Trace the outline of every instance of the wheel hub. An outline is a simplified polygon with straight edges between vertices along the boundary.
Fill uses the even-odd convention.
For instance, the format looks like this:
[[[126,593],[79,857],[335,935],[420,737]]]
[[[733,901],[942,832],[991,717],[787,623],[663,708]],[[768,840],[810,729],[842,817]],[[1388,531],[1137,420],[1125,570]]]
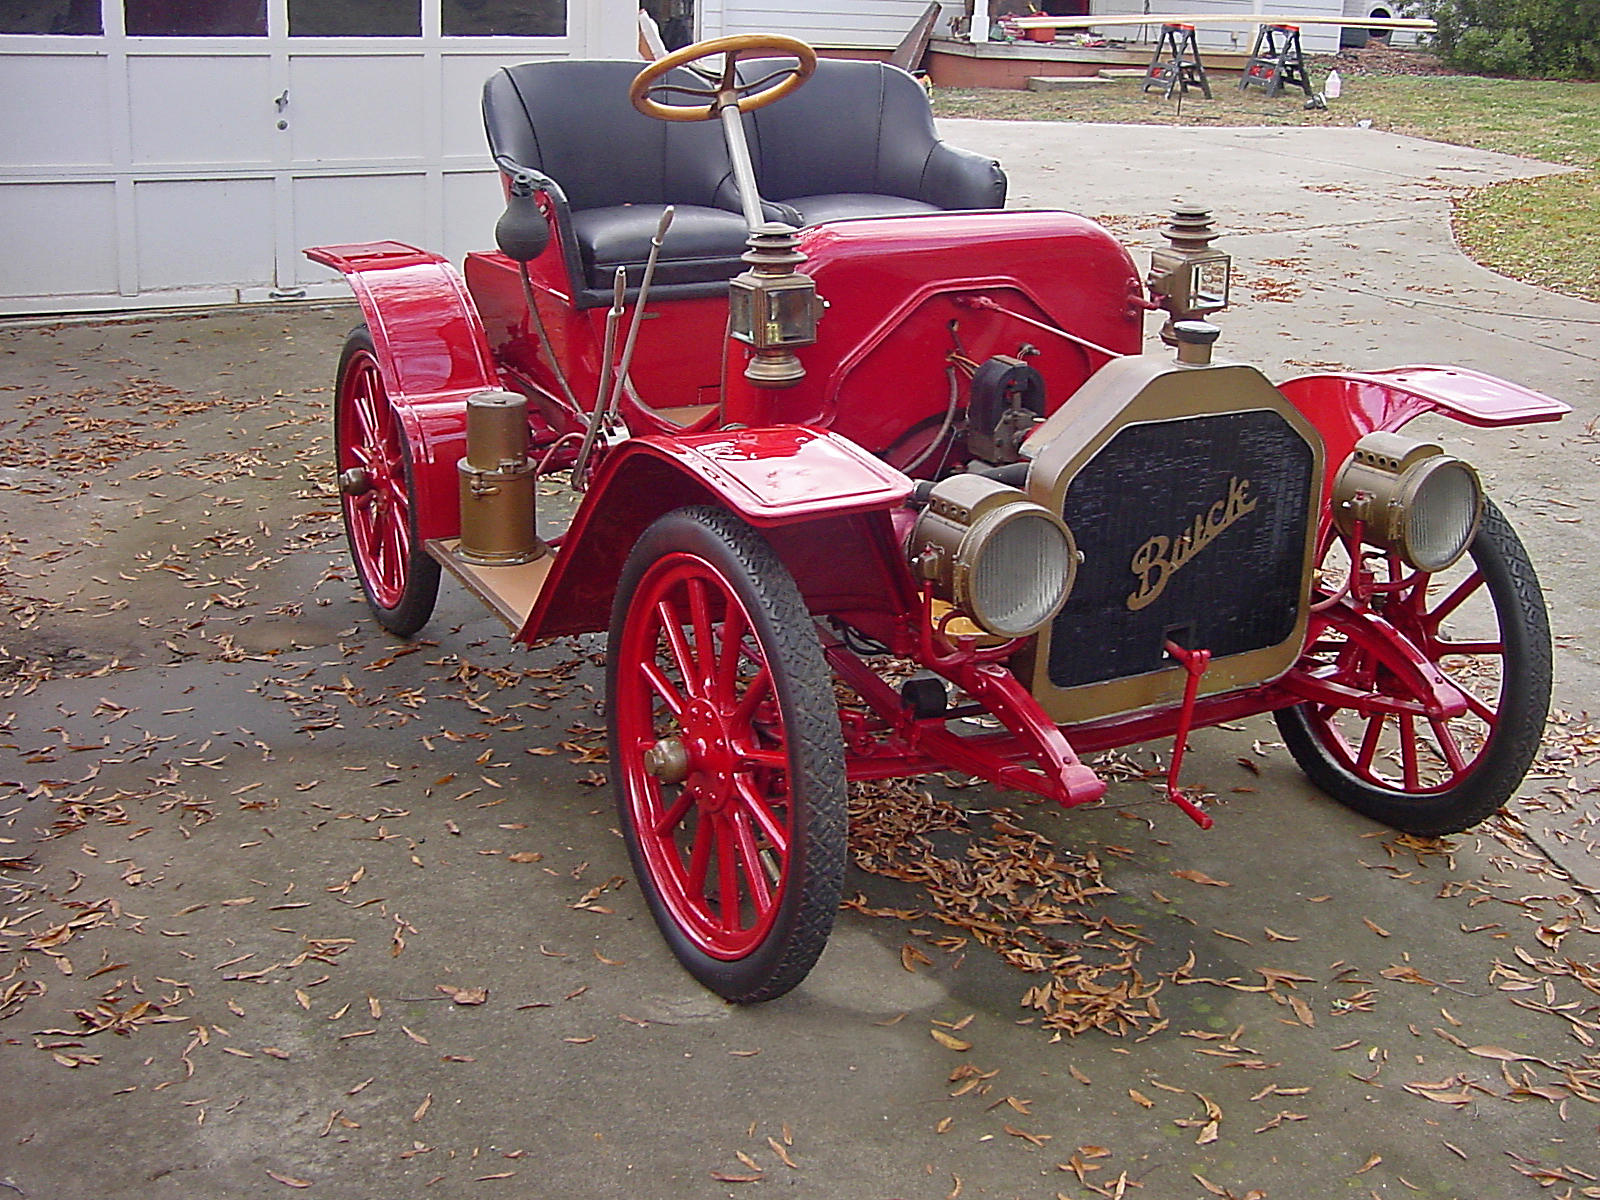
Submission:
[[[645,771],[666,784],[680,784],[687,778],[689,767],[688,755],[683,742],[677,738],[665,738],[655,743],[644,755]]]
[[[339,488],[342,494],[353,497],[364,495],[373,490],[374,484],[371,474],[364,467],[351,467],[339,475]]]
[[[728,804],[733,792],[733,777],[737,762],[726,721],[715,705],[703,699],[692,699],[685,708],[683,720],[684,779],[702,811],[719,812]]]

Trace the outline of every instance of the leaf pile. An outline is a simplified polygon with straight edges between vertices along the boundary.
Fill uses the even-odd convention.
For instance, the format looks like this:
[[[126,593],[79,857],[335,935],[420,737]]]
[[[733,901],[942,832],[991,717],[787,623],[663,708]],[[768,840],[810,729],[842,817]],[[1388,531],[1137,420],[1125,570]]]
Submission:
[[[1027,988],[1021,1005],[1042,1013],[1042,1026],[1076,1035],[1094,1029],[1116,1036],[1154,1031],[1164,1025],[1155,998],[1162,981],[1145,978],[1138,966],[1141,949],[1150,943],[1136,928],[1095,911],[1098,902],[1117,893],[1107,886],[1096,854],[1072,854],[1018,823],[1015,812],[1003,808],[963,810],[899,781],[853,786],[850,803],[851,849],[856,865],[867,872],[919,886],[929,899],[926,911],[871,908],[861,896],[846,905],[858,912],[913,920],[926,916],[959,931],[959,937],[933,939],[941,949],[956,950],[969,938],[995,952],[1005,963],[1046,979]]]

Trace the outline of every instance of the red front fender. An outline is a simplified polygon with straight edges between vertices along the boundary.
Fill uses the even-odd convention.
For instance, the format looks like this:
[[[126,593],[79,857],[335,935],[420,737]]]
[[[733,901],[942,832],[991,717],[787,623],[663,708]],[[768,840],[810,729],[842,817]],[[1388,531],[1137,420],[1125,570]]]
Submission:
[[[709,504],[726,508],[763,532],[790,570],[813,611],[909,611],[914,601],[906,566],[898,550],[889,516],[910,492],[912,481],[841,436],[801,426],[781,426],[674,437],[651,436],[631,439],[612,452],[598,470],[565,538],[534,610],[516,638],[520,641],[606,629],[615,585],[626,556],[643,530],[662,514],[686,505]]]
[[[1329,467],[1324,489],[1330,489],[1338,467],[1352,451],[1358,438],[1376,430],[1396,431],[1424,412],[1438,412],[1473,426],[1495,427],[1557,420],[1571,411],[1570,406],[1537,392],[1485,374],[1458,367],[1419,365],[1366,373],[1321,373],[1293,378],[1279,385],[1279,390],[1317,427],[1324,439]]]
[[[308,248],[306,257],[344,273],[362,309],[386,389],[405,430],[412,457],[416,483],[418,532],[421,539],[452,537],[460,530],[455,464],[464,452],[466,398],[479,391],[501,387],[479,315],[457,271],[441,256],[400,243],[380,242]]]

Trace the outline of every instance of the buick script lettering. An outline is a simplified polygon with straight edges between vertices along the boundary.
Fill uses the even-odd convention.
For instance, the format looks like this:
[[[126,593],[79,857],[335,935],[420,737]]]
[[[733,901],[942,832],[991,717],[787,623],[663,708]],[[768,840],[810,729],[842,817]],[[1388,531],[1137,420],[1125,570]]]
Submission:
[[[1155,535],[1142,544],[1134,553],[1130,566],[1132,573],[1139,578],[1139,586],[1127,599],[1127,608],[1137,611],[1154,602],[1161,594],[1172,576],[1232,525],[1255,509],[1258,502],[1249,495],[1250,480],[1230,478],[1227,497],[1194,517],[1191,526],[1174,540],[1164,535]]]

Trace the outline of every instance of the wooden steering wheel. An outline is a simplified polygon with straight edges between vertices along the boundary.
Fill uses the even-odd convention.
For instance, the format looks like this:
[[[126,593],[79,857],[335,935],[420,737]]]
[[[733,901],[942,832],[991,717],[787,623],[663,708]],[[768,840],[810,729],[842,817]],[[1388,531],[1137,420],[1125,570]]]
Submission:
[[[750,112],[772,103],[794,91],[815,72],[817,53],[803,41],[779,35],[742,34],[721,37],[686,46],[646,66],[633,80],[628,95],[634,107],[644,115],[667,121],[696,121],[716,119],[723,108],[736,104],[740,112]],[[725,56],[717,85],[702,88],[660,82],[669,71],[717,55]],[[798,59],[796,66],[781,68],[754,81],[740,82],[735,75],[736,63],[741,57],[780,56]],[[706,104],[668,104],[655,99],[653,94],[686,96]]]

